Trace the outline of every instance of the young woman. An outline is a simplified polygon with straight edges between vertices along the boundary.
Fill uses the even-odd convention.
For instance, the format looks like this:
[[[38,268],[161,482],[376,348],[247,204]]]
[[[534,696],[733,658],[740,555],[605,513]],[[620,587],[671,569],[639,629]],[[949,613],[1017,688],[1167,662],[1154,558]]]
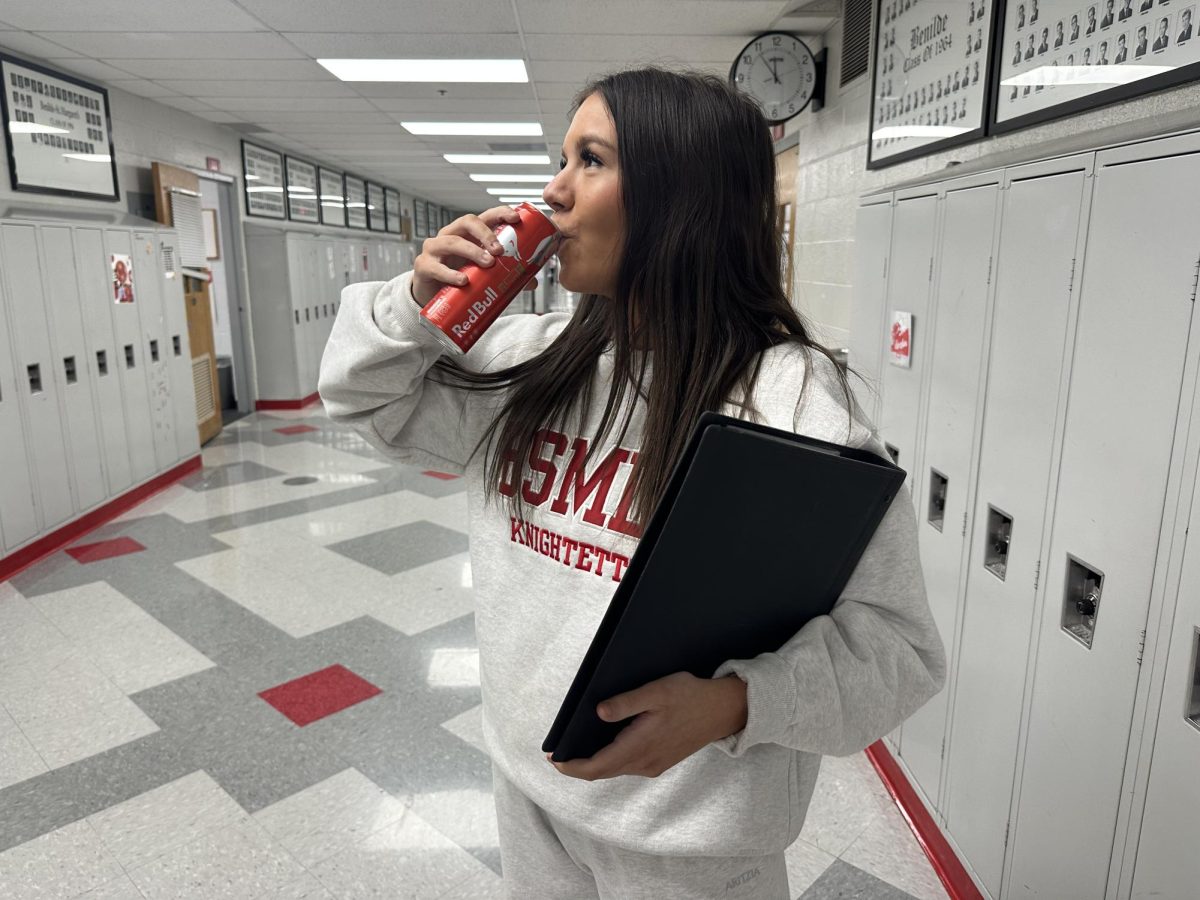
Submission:
[[[505,883],[513,898],[786,898],[783,852],[800,831],[823,754],[851,755],[889,731],[940,689],[945,671],[942,646],[925,600],[909,492],[897,496],[832,614],[812,621],[774,653],[725,663],[709,679],[678,673],[600,704],[603,719],[634,721],[593,758],[554,765],[539,751],[541,743],[699,414],[712,409],[834,441],[885,451],[855,409],[844,372],[811,337],[783,291],[775,215],[773,146],[758,107],[718,78],[644,69],[607,76],[581,92],[563,148],[559,172],[543,193],[564,238],[558,253],[562,286],[585,295],[574,313],[501,317],[461,361],[451,360],[419,322],[418,311],[442,285],[466,282],[458,269],[468,260],[489,266],[499,249],[491,228],[516,216],[507,206],[462,217],[425,242],[412,272],[390,282],[349,286],[323,358],[319,390],[332,419],[354,425],[373,445],[397,460],[466,474],[486,742],[492,756]],[[713,525],[752,529],[753,521]]]

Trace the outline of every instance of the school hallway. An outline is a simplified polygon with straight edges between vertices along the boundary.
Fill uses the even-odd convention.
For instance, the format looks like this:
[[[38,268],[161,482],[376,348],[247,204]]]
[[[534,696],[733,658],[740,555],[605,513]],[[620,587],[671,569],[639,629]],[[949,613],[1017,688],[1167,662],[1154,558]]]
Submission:
[[[318,404],[302,410],[250,414],[203,447],[203,468],[0,585],[0,898],[29,898],[293,898],[502,898],[503,894],[489,762],[481,736],[479,683],[463,481],[440,473],[392,465],[349,429],[330,422]],[[866,756],[825,760],[803,833],[787,854],[791,898],[936,899],[947,893]]]

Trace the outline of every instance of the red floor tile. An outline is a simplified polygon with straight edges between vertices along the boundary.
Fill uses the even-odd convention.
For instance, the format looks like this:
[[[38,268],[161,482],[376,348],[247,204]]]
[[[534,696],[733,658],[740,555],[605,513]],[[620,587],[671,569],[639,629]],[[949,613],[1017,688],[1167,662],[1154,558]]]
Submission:
[[[429,470],[421,473],[422,474],[431,477],[443,480],[453,480],[461,476]]]
[[[258,695],[297,725],[304,726],[370,698],[381,693],[380,689],[338,663],[327,668],[298,678],[262,692]]]
[[[289,426],[274,429],[275,432],[287,435],[293,435],[320,430],[318,428],[308,425],[302,424],[300,425]]]
[[[147,549],[142,544],[128,537],[121,537],[113,539],[67,548],[66,552],[79,562],[85,564],[140,551]]]

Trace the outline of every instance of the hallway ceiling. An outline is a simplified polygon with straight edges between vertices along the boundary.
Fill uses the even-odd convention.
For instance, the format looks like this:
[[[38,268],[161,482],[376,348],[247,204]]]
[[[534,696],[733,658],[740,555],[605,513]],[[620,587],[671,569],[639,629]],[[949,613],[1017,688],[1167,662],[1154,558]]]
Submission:
[[[79,77],[147,98],[234,129],[253,141],[407,191],[453,209],[474,211],[492,204],[485,185],[470,181],[469,172],[552,174],[555,166],[483,167],[449,164],[445,153],[547,152],[556,165],[572,96],[592,76],[639,63],[687,66],[726,77],[734,57],[752,35],[775,27],[807,35],[824,32],[836,19],[836,3],[789,0],[352,0],[339,4],[313,0],[6,0],[0,6],[0,47]],[[329,58],[521,58],[531,79],[525,84],[343,83],[314,60]],[[544,137],[415,137],[399,124],[409,120],[541,122]],[[224,171],[240,171],[240,160],[222,160]]]

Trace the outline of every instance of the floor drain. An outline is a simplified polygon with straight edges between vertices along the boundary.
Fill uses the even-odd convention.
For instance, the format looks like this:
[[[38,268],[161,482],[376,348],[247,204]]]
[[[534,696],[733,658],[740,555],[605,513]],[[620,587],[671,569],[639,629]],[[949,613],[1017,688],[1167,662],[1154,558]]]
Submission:
[[[318,481],[317,477],[309,476],[299,476],[288,478],[283,480],[283,484],[288,485],[302,485],[314,483]]]

